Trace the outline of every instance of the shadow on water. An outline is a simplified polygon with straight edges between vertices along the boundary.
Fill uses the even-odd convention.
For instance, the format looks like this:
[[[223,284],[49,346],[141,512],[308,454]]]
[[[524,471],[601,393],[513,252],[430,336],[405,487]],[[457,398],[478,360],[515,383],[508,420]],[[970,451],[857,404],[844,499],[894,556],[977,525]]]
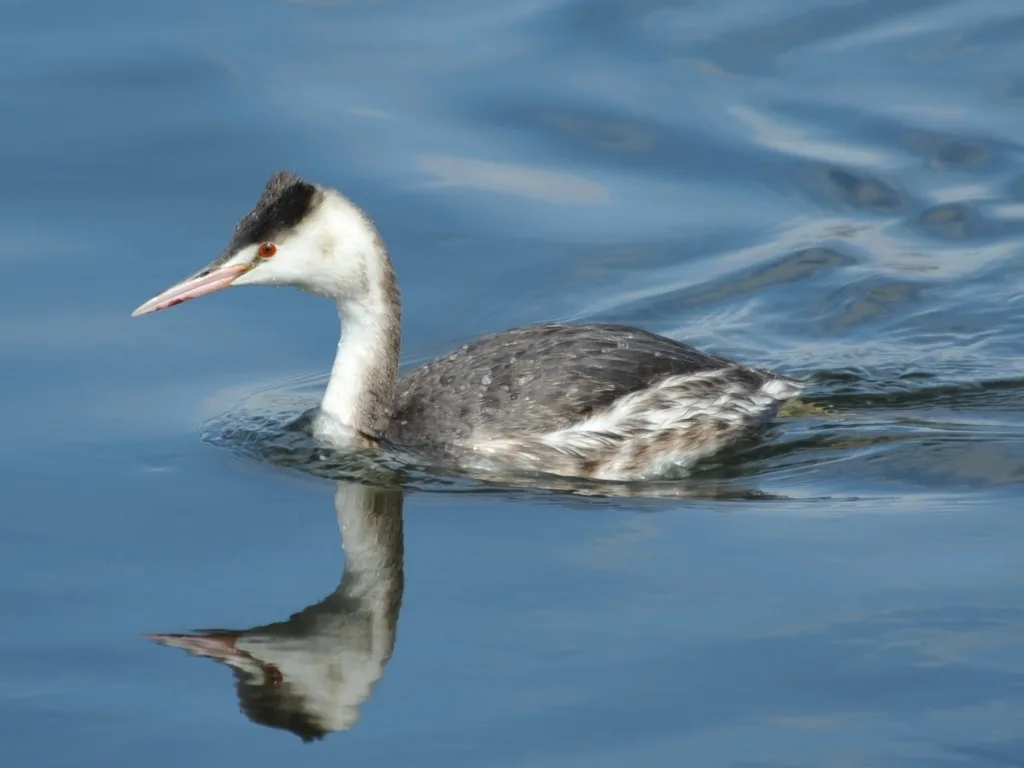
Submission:
[[[339,482],[333,499],[344,552],[344,569],[339,585],[329,596],[295,613],[286,620],[242,630],[208,629],[189,633],[145,635],[163,646],[184,649],[194,656],[213,659],[232,668],[241,711],[254,723],[293,732],[305,741],[317,740],[330,732],[347,730],[358,721],[361,706],[381,677],[393,651],[404,586],[403,555],[403,493],[397,488]]]
[[[687,478],[685,483],[667,480],[638,483],[606,482],[528,472],[475,472],[471,475],[457,473],[449,467],[419,464],[415,458],[380,452],[341,452],[322,447],[313,440],[311,427],[316,408],[308,408],[309,402],[272,391],[264,391],[243,402],[241,406],[206,424],[202,437],[208,444],[225,449],[237,457],[324,479],[362,482],[369,476],[386,472],[407,492],[494,494],[505,496],[528,493],[536,500],[563,503],[573,496],[613,503],[617,499],[628,499],[633,503],[647,499],[714,499],[725,500],[768,499],[771,495],[738,485],[735,480],[709,471]],[[269,402],[287,408],[290,404],[294,410],[281,410],[271,407]]]
[[[536,499],[564,503],[573,496],[609,504],[627,501],[634,510],[639,501],[665,499],[686,500],[811,502],[853,500],[872,494],[837,494],[829,488],[819,493],[812,481],[780,493],[764,489],[766,481],[808,472],[824,464],[846,463],[865,471],[883,455],[894,473],[910,479],[917,463],[934,464],[946,485],[1024,483],[1024,459],[998,462],[1000,467],[981,472],[977,467],[951,467],[935,453],[970,450],[990,442],[1018,442],[1017,430],[1003,423],[988,423],[993,411],[1017,412],[1024,384],[1022,377],[961,382],[917,369],[871,371],[851,368],[816,371],[807,376],[807,395],[784,409],[777,423],[744,443],[702,463],[686,477],[636,483],[604,482],[531,473],[458,475],[445,468],[419,464],[414,460],[384,453],[342,453],[319,446],[310,435],[317,396],[310,389],[318,379],[302,379],[303,394],[285,386],[259,390],[204,426],[203,440],[240,458],[330,480],[358,481],[386,472],[407,491],[512,495],[527,493]],[[896,449],[913,444],[917,450],[901,453]],[[933,487],[934,477],[920,481]]]
[[[851,370],[819,371],[812,378],[815,385],[829,388],[827,394],[804,397],[805,402],[822,405],[837,411],[860,412],[871,409],[911,409],[929,407],[940,407],[959,410],[984,410],[1019,409],[1024,388],[1024,378],[1017,377],[969,382],[942,383],[935,374],[924,371],[907,371],[880,386],[878,381],[862,372]]]

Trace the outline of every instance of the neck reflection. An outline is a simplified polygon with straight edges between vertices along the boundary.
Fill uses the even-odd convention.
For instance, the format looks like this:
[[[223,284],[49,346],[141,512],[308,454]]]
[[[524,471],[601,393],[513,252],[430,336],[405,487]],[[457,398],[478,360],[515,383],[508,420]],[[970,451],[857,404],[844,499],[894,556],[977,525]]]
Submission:
[[[307,742],[324,737],[327,733],[349,729],[358,719],[360,708],[378,681],[393,650],[404,585],[403,564],[402,491],[340,481],[334,499],[344,555],[344,568],[338,588],[324,599],[293,614],[286,620],[243,630],[212,629],[180,634],[152,634],[146,636],[161,645],[184,649],[194,656],[214,659],[232,668],[241,711],[252,721],[265,726],[289,730]]]

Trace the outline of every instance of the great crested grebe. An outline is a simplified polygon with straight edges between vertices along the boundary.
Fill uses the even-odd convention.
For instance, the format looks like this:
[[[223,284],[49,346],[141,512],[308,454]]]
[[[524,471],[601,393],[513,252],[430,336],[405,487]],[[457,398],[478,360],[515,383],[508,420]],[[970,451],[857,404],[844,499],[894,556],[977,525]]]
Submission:
[[[139,306],[132,316],[154,312],[233,285],[290,285],[337,302],[343,333],[314,428],[316,440],[338,447],[389,447],[470,470],[475,468],[532,471],[602,480],[624,481],[654,478],[685,468],[754,432],[777,414],[782,403],[800,393],[802,386],[790,378],[701,352],[680,342],[635,327],[607,324],[540,324],[487,335],[399,377],[401,300],[392,262],[370,218],[339,192],[282,171],[271,177],[255,207],[239,221],[224,252],[208,266]]]

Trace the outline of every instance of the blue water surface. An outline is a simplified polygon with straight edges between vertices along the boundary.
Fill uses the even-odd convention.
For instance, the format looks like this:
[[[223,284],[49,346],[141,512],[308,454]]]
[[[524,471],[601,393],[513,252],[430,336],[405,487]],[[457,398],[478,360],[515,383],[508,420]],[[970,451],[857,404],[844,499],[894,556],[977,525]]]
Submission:
[[[393,766],[987,766],[1024,762],[1024,516],[1024,151],[1024,6],[1005,0],[545,0],[397,2],[359,0],[142,3],[9,0],[0,11],[0,256],[6,269],[0,288],[0,467],[6,508],[0,519],[0,760],[5,766],[358,765]],[[699,477],[673,498],[638,498],[415,481],[402,490],[369,490],[326,471],[308,471],[240,438],[261,403],[314,403],[338,338],[334,307],[293,290],[232,290],[153,317],[129,318],[132,308],[215,257],[272,172],[283,167],[340,189],[373,216],[397,265],[404,301],[404,363],[415,363],[486,332],[548,319],[631,322],[719,353],[809,379],[810,411],[782,421],[767,443]]]

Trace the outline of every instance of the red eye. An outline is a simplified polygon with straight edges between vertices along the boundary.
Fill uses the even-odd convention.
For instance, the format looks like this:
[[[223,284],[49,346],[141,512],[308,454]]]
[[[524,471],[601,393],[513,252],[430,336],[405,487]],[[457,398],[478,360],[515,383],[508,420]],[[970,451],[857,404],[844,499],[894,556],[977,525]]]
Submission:
[[[277,251],[277,248],[275,244],[268,242],[263,242],[258,249],[258,255],[262,258],[269,258],[275,255]]]

